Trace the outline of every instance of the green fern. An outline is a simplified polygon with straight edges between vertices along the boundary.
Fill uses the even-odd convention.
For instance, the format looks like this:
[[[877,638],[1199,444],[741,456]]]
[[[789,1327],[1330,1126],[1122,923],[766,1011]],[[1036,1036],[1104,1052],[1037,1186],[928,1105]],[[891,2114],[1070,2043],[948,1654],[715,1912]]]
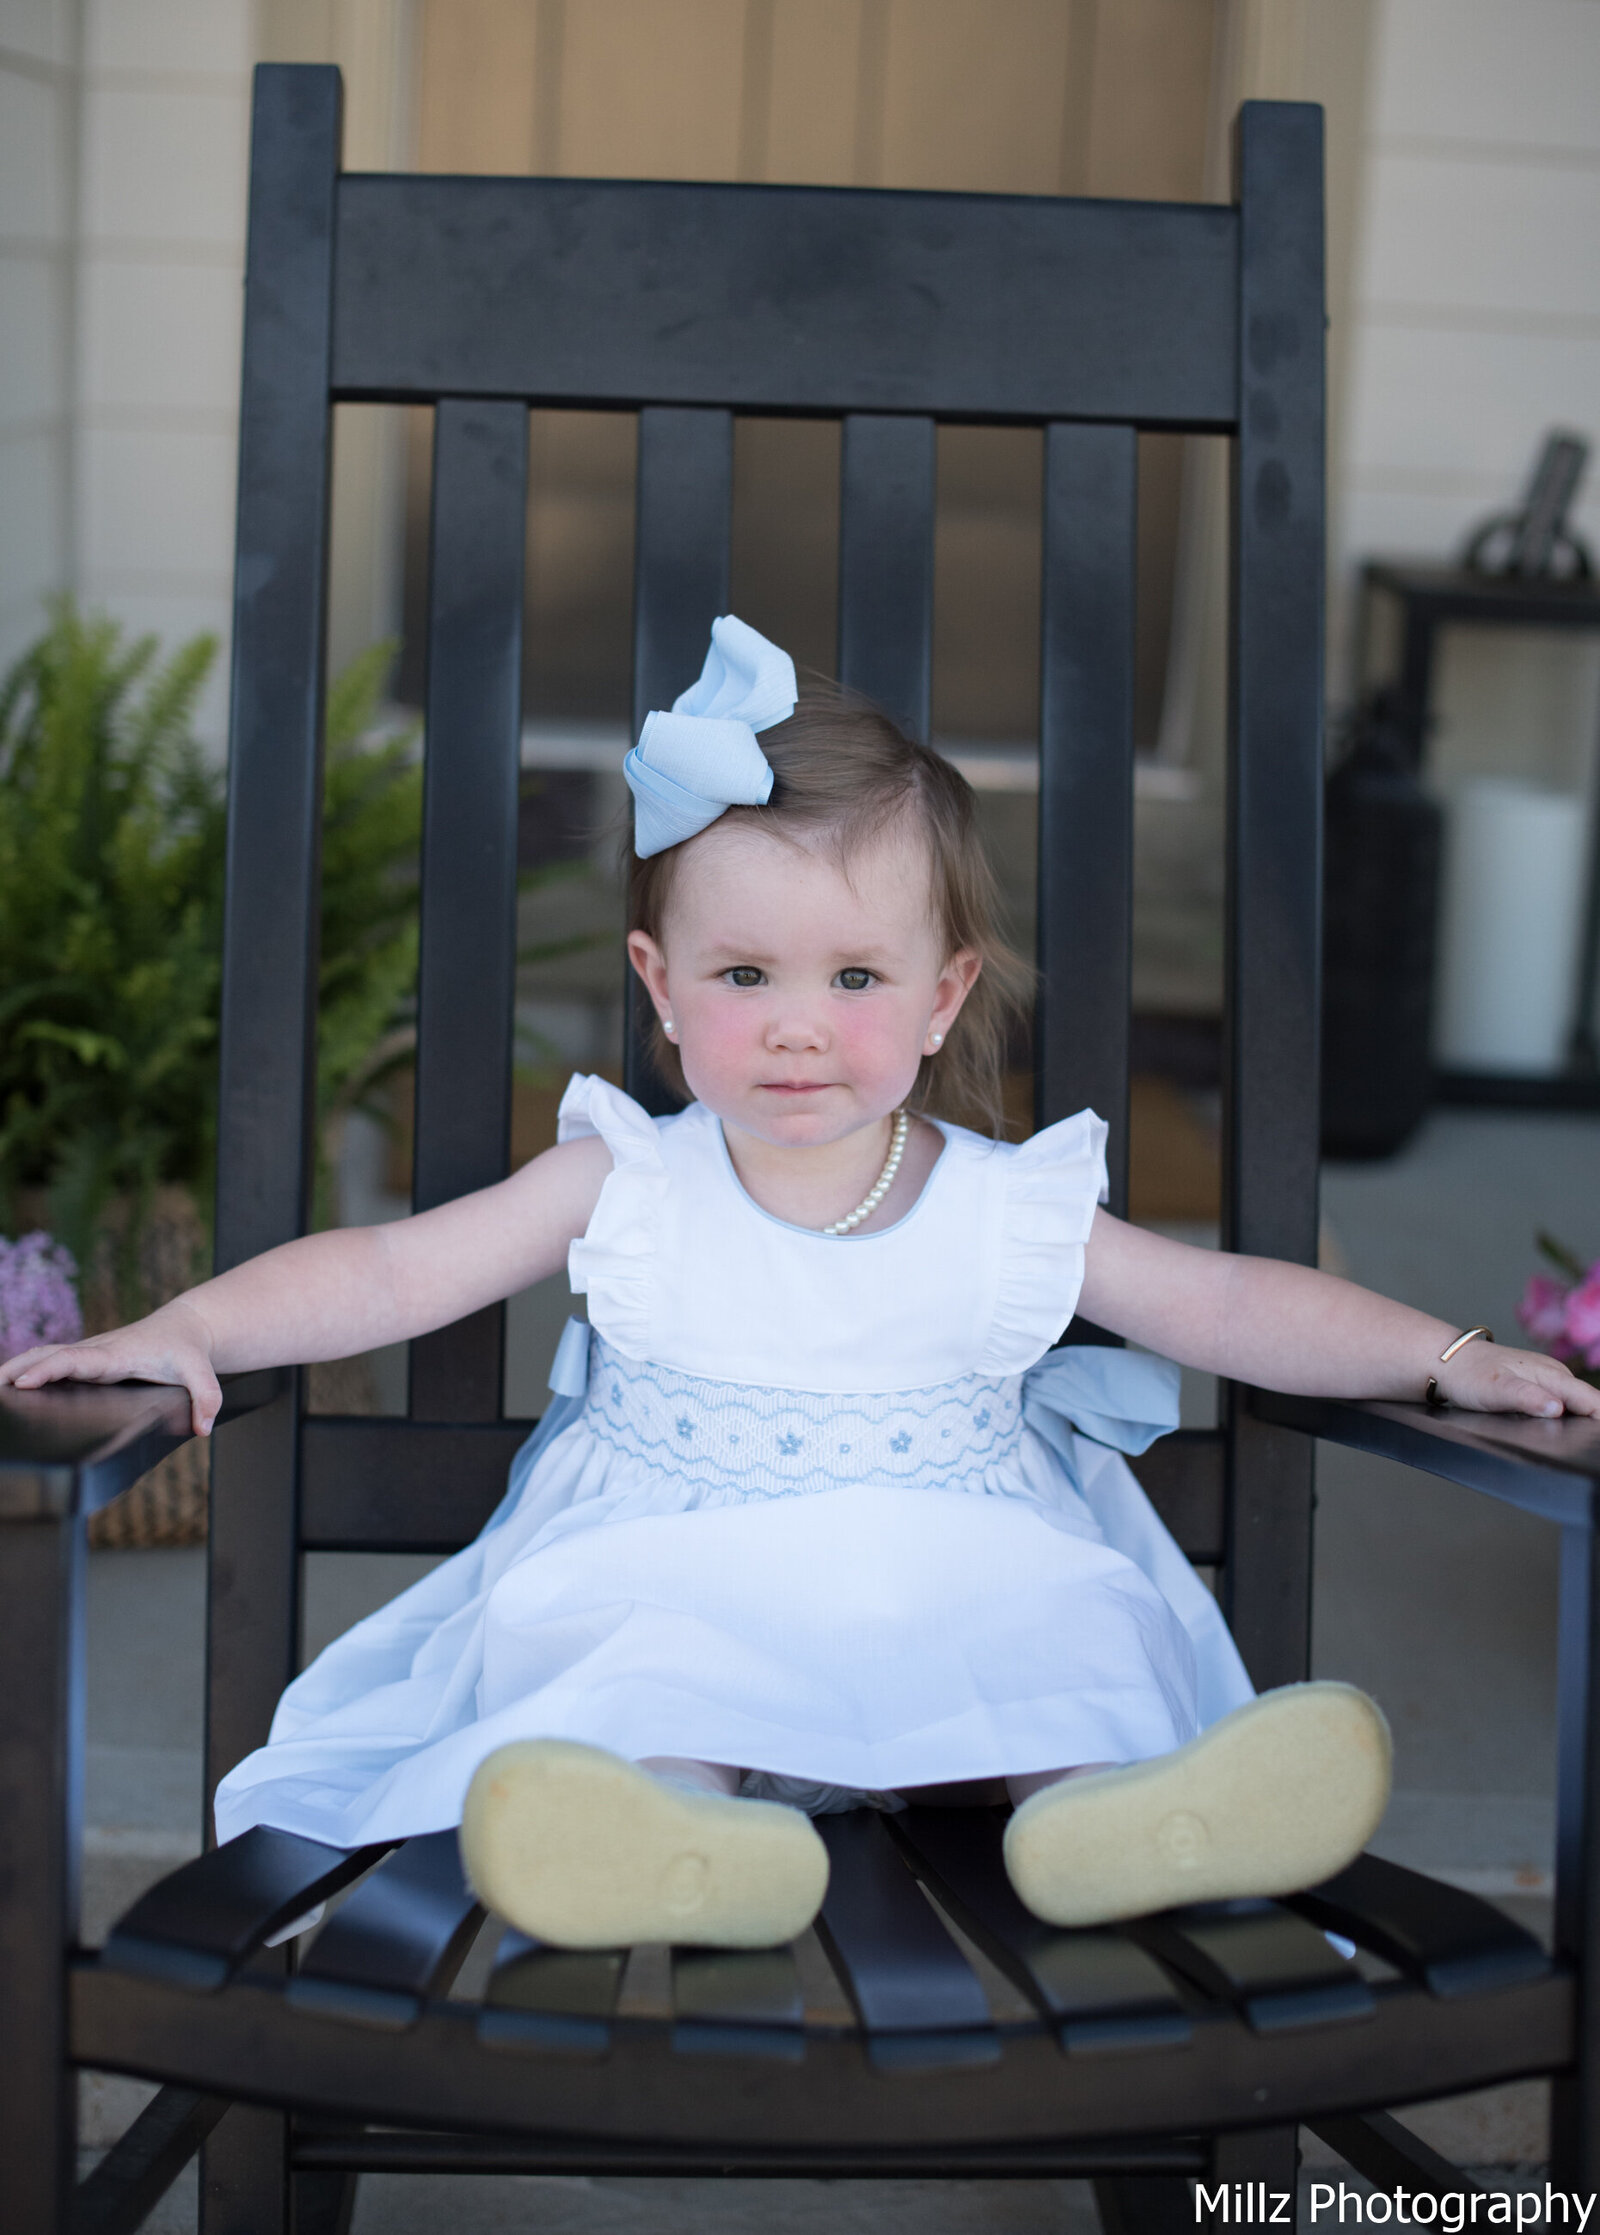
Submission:
[[[183,1184],[209,1220],[214,1180],[226,781],[192,738],[193,708],[215,655],[214,639],[199,636],[161,664],[153,636],[125,642],[118,625],[56,602],[48,629],[0,682],[0,1230],[17,1232],[22,1191],[45,1190],[51,1231],[87,1264],[114,1200],[128,1205],[116,1226],[116,1268],[124,1311],[139,1309],[139,1243],[157,1186]],[[331,1119],[356,1107],[389,1122],[383,1086],[413,1056],[422,785],[416,730],[382,739],[373,730],[394,646],[381,642],[357,657],[329,687],[326,724],[317,1072],[318,1160],[315,1218],[325,1224],[333,1209],[325,1146]],[[528,963],[591,944],[584,935],[524,950]],[[518,1056],[536,1065],[552,1052],[524,1034]],[[522,889],[572,872],[560,866],[523,876]]]
[[[190,732],[193,705],[215,652],[203,637],[158,668],[153,637],[125,645],[117,625],[59,603],[49,627],[0,684],[0,1223],[15,1232],[20,1190],[45,1188],[51,1228],[84,1263],[113,1196],[127,1199],[131,1213],[122,1230],[123,1271],[128,1275],[149,1200],[162,1181],[183,1180],[206,1202],[214,1154],[216,1010],[220,970],[223,810],[220,778],[206,764]]]

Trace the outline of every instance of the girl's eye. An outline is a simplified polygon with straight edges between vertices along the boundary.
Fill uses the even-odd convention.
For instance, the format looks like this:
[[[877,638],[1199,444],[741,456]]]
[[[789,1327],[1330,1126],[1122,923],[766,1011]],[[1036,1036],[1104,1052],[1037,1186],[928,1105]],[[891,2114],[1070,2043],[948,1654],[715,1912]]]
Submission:
[[[763,983],[763,973],[755,966],[735,966],[725,973],[728,982],[738,988],[753,988]]]
[[[838,974],[838,983],[842,989],[853,992],[867,990],[873,981],[874,974],[863,968],[846,968]]]

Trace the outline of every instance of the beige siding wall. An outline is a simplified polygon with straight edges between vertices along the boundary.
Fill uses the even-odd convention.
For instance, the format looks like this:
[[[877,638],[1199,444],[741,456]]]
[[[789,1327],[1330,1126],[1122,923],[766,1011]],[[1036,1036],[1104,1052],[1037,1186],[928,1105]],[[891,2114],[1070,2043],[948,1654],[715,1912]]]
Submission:
[[[264,61],[333,63],[344,76],[344,163],[350,169],[387,171],[411,169],[416,151],[413,79],[415,0],[258,0],[258,58]],[[371,643],[400,634],[404,498],[404,417],[396,408],[340,406],[335,411],[329,610],[329,662],[334,673]]]
[[[1217,0],[671,0],[423,0],[418,50],[419,162],[424,169],[684,178],[1190,199],[1203,193]],[[1037,438],[1026,434],[949,430],[941,437],[935,723],[948,734],[1027,735],[1036,721]],[[619,716],[626,711],[632,430],[617,421],[560,417],[535,422],[530,536],[533,702],[566,713]],[[822,669],[833,665],[831,556],[837,451],[832,429],[750,424],[739,433],[734,595],[740,611]],[[1155,734],[1170,612],[1180,445],[1171,438],[1144,445],[1141,729]],[[424,536],[428,428],[418,419],[412,433],[410,683],[416,685],[417,562]]]
[[[72,476],[71,381],[73,352],[75,203],[77,190],[78,10],[74,0],[5,0],[0,9],[0,667],[5,667],[42,624],[44,595],[66,587],[72,578]]]
[[[1378,0],[1371,96],[1361,154],[1366,207],[1354,286],[1355,331],[1340,558],[1346,571],[1366,553],[1447,555],[1482,516],[1514,505],[1544,430],[1571,426],[1600,448],[1600,6],[1593,0]],[[1593,648],[1478,635],[1455,640],[1445,667],[1439,756],[1443,767],[1513,767],[1574,784],[1591,752],[1600,677]],[[1577,525],[1600,548],[1600,473],[1591,466]]]
[[[224,737],[236,450],[240,288],[243,256],[249,85],[255,27],[249,0],[85,0],[83,51],[83,137],[77,409],[76,575],[81,598],[171,643],[211,629],[223,647],[202,708],[202,728],[214,743]]]

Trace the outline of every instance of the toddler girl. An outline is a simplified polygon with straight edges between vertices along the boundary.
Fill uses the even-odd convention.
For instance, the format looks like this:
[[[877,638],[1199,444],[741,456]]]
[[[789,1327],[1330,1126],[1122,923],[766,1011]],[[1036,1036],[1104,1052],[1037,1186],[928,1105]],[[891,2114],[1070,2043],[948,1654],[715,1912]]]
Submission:
[[[480,1194],[391,1225],[306,1236],[206,1283],[129,1329],[10,1360],[0,1382],[137,1378],[183,1383],[203,1434],[219,1408],[218,1372],[342,1356],[425,1333],[567,1267],[589,1310],[558,1351],[552,1408],[515,1463],[505,1501],[474,1543],[334,1645],[285,1692],[267,1745],[232,1770],[216,1796],[219,1837],[267,1823],[348,1848],[460,1824],[467,1869],[486,1904],[540,1940],[585,1947],[653,1940],[758,1946],[802,1931],[822,1900],[828,1863],[811,1814],[1002,1777],[1014,1802],[1005,1860],[1021,1899],[1049,1922],[1086,1924],[1207,1897],[1292,1891],[1342,1868],[1375,1829],[1387,1795],[1388,1735],[1377,1708],[1345,1685],[1297,1685],[1256,1700],[1214,1603],[1157,1519],[1122,1458],[1176,1423],[1176,1360],[1254,1385],[1351,1396],[1418,1398],[1432,1377],[1451,1402],[1484,1410],[1600,1414],[1600,1397],[1550,1358],[1454,1341],[1457,1329],[1302,1267],[1184,1248],[1106,1214],[1103,1123],[1086,1111],[1011,1147],[994,1138],[1005,1001],[1022,974],[997,940],[969,790],[950,766],[870,711],[825,695],[799,702],[786,656],[726,617],[696,686],[647,725],[626,766],[635,801],[629,953],[659,1018],[658,1054],[693,1099],[662,1121],[596,1077],[571,1082],[555,1148]],[[1052,1348],[1077,1310],[1141,1348]]]

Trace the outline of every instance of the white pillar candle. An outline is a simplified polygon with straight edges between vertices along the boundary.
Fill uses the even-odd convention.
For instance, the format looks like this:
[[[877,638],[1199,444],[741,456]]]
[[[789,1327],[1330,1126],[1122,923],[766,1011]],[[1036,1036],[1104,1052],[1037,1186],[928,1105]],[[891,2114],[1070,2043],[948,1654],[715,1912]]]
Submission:
[[[1435,1049],[1443,1068],[1547,1076],[1563,1069],[1572,1017],[1585,861],[1585,813],[1582,799],[1504,778],[1478,776],[1453,787],[1447,811]]]

